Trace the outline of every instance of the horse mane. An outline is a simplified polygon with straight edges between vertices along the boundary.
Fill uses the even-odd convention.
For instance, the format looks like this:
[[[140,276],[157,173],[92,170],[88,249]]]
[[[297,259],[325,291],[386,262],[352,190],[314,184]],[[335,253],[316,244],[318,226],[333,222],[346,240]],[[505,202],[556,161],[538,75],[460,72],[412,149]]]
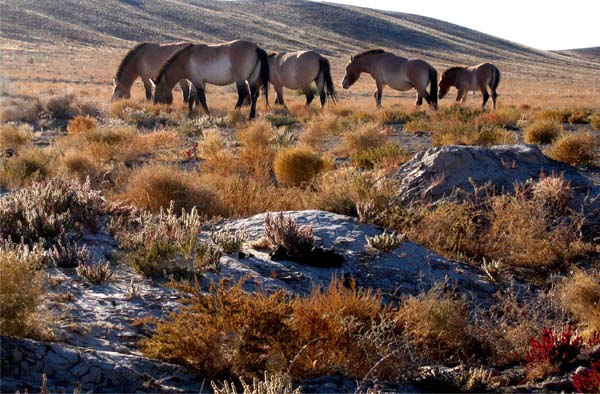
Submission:
[[[467,68],[466,66],[456,66],[446,69],[443,73],[443,75],[446,75],[448,73],[453,73],[457,71],[461,71]]]
[[[149,44],[148,42],[144,42],[138,44],[130,50],[128,52],[123,59],[120,64],[117,71],[116,76],[116,80],[119,81],[123,75],[125,71],[125,69],[137,54],[142,48]]]
[[[194,44],[189,43],[182,48],[171,55],[164,63],[161,67],[158,74],[155,83],[157,86],[161,81],[168,68],[185,52],[194,46]]]
[[[373,50],[368,50],[355,55],[354,55],[353,59],[358,59],[367,55],[374,54],[379,54],[384,53],[386,52],[382,49],[371,49]]]

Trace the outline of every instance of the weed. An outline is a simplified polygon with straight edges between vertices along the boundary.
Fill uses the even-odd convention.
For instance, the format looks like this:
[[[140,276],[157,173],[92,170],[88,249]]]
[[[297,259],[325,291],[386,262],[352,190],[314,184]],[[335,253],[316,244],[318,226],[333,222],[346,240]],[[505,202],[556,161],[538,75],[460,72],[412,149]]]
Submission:
[[[87,263],[79,264],[76,269],[77,274],[82,277],[86,279],[93,284],[98,284],[103,283],[107,281],[112,277],[113,273],[110,268],[110,262],[103,264],[99,262],[97,263],[89,264]]]
[[[323,159],[308,148],[298,147],[300,148],[290,148],[279,151],[275,157],[274,166],[274,170],[277,181],[284,185],[291,186],[302,186],[311,182],[319,172],[323,170],[325,165]]]
[[[582,370],[575,373],[572,378],[573,385],[575,389],[579,392],[586,393],[591,393],[600,391],[600,361],[596,361],[591,364],[591,369]]]
[[[30,126],[22,125],[16,126],[9,124],[5,124],[0,126],[0,154],[3,154],[5,150],[10,149],[16,152],[24,145],[30,141],[32,137],[32,131]]]
[[[577,270],[569,277],[564,279],[558,287],[557,292],[558,298],[560,305],[572,315],[581,325],[584,330],[582,334],[590,339],[596,333],[600,333],[600,273],[592,271],[588,272]]]
[[[389,252],[393,251],[405,242],[407,238],[405,234],[398,234],[395,232],[387,233],[384,229],[384,233],[371,237],[366,236],[366,239],[369,246],[370,247],[377,250]]]
[[[552,120],[539,120],[532,123],[524,129],[524,139],[526,143],[539,144],[549,144],[559,137],[563,131],[561,124]]]
[[[70,133],[78,133],[87,132],[91,130],[95,130],[97,128],[97,124],[95,120],[89,117],[79,115],[70,120],[67,126],[67,131]]]
[[[210,237],[211,241],[222,249],[223,252],[228,254],[240,252],[243,245],[247,238],[247,233],[241,230],[235,231],[220,229],[222,230],[211,232]]]
[[[548,150],[547,154],[552,158],[559,161],[567,163],[574,166],[592,166],[597,159],[596,149],[599,145],[599,141],[597,137],[591,133],[577,132],[578,133],[566,134],[555,140]]]
[[[312,227],[308,226],[298,227],[297,223],[291,216],[285,217],[282,211],[279,215],[272,216],[268,213],[265,218],[265,234],[273,246],[279,246],[285,248],[290,255],[304,254],[310,251],[314,245],[314,240]]]
[[[575,360],[580,350],[582,343],[582,337],[573,334],[571,325],[559,332],[548,328],[544,328],[541,333],[539,339],[531,338],[529,350],[526,355],[527,363],[527,375],[529,379],[543,378],[554,372],[565,373]]]

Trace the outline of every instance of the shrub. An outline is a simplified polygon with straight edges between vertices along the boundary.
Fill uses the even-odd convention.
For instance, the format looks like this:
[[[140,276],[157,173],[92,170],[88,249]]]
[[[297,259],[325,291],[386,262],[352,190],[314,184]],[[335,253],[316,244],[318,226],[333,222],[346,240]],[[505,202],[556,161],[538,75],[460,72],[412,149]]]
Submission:
[[[563,131],[561,124],[552,120],[539,120],[532,123],[524,129],[524,139],[526,143],[537,144],[549,144],[559,137]]]
[[[54,118],[59,119],[68,119],[78,114],[74,107],[75,95],[73,94],[65,94],[63,95],[50,97],[44,104],[44,111]]]
[[[97,127],[96,121],[89,117],[80,115],[75,117],[68,122],[67,129],[68,133],[76,133],[87,132],[96,129]]]
[[[535,120],[540,121],[548,121],[556,123],[564,123],[568,122],[568,119],[570,115],[570,111],[563,109],[548,109],[539,112],[535,114]]]
[[[312,227],[308,226],[298,227],[297,223],[291,216],[285,217],[282,212],[275,216],[266,215],[265,220],[265,234],[272,245],[285,248],[290,255],[301,254],[309,252],[314,245],[314,240]]]
[[[589,166],[593,164],[597,158],[596,150],[598,146],[598,138],[591,133],[578,132],[571,134],[566,134],[556,140],[548,150],[547,154],[553,159],[567,163],[574,166]]]
[[[351,156],[351,160],[358,168],[371,169],[377,166],[387,167],[391,167],[393,168],[408,161],[411,157],[408,153],[406,149],[395,143],[390,143],[379,147],[366,149],[362,151],[356,152]]]
[[[170,205],[173,200],[175,213],[184,209],[188,210],[195,206],[203,214],[212,215],[218,212],[218,198],[212,191],[199,186],[193,175],[182,171],[177,168],[158,165],[148,165],[137,169],[132,172],[126,185],[122,198],[133,203],[140,208],[149,210],[156,213]]]
[[[0,334],[9,336],[30,337],[35,337],[39,335],[40,324],[36,315],[42,300],[43,287],[41,273],[35,270],[36,262],[29,258],[24,258],[18,254],[0,247],[0,291]]]
[[[0,126],[0,153],[4,153],[5,150],[10,149],[17,151],[24,145],[31,140],[31,127],[23,125],[17,127],[9,124],[5,124]]]
[[[55,168],[54,163],[55,157],[49,149],[37,148],[32,148],[21,150],[17,156],[14,156],[0,162],[0,186],[10,189],[13,189],[27,186],[33,183],[45,180],[49,178],[54,174]]]
[[[589,123],[589,116],[591,115],[592,111],[589,109],[584,109],[578,108],[580,109],[574,109],[570,114],[567,119],[569,123],[574,124],[585,124]]]
[[[590,339],[596,333],[600,333],[600,272],[586,272],[578,270],[569,277],[564,279],[557,289],[558,298],[560,305],[572,315],[581,325],[584,330],[582,334]]]
[[[140,110],[143,108],[142,104],[135,101],[131,99],[124,100],[119,100],[112,102],[109,108],[109,114],[114,117],[126,120],[128,115],[134,111]]]
[[[381,124],[384,125],[403,123],[405,123],[411,120],[411,115],[404,111],[390,110],[384,110],[377,115],[378,119]]]
[[[593,129],[599,131],[600,131],[600,113],[596,113],[596,114],[590,116],[590,123]]]
[[[323,170],[324,166],[323,159],[309,149],[304,147],[288,148],[280,151],[276,154],[274,164],[274,170],[277,181],[284,185],[293,186],[300,186],[311,182],[318,173]]]
[[[96,178],[100,170],[96,164],[90,159],[86,153],[74,150],[66,151],[61,159],[63,166],[67,172],[74,175],[80,182],[84,182],[86,178],[90,177],[92,179]]]
[[[395,231],[388,234],[384,229],[384,233],[371,237],[366,236],[366,239],[369,246],[374,249],[389,252],[393,251],[396,249],[406,241],[406,235],[402,234],[398,235]]]
[[[55,178],[51,180],[34,184],[28,187],[0,197],[0,238],[9,239],[19,243],[22,239],[26,244],[32,244],[42,239],[48,241],[57,236],[63,231],[69,232],[77,228],[85,227],[92,231],[96,231],[98,227],[98,217],[106,211],[104,200],[100,192],[91,189],[89,182],[82,184],[74,181]]]
[[[442,285],[436,285],[428,291],[417,296],[410,296],[404,300],[397,313],[398,330],[406,331],[418,349],[420,353],[439,361],[444,362],[455,360],[472,355],[472,350],[475,345],[474,340],[468,332],[468,304],[466,300],[453,296],[445,291]]]
[[[195,268],[199,271],[212,270],[217,272],[220,268],[220,259],[223,253],[222,249],[217,245],[209,243],[200,243],[194,250],[195,254],[194,261]]]
[[[493,112],[489,112],[483,113],[473,119],[473,123],[479,128],[484,128],[489,126],[496,127],[516,127],[518,123],[521,118],[521,112],[515,108],[511,107],[502,107]]]
[[[368,149],[377,148],[383,145],[387,139],[386,135],[382,132],[381,128],[378,124],[370,123],[361,126],[355,130],[347,132],[343,136],[342,147],[342,151],[349,155],[352,155]]]
[[[38,121],[38,116],[42,110],[42,106],[40,102],[37,98],[27,97],[0,97],[0,121],[5,122],[23,122],[34,123]]]
[[[48,254],[48,258],[49,262],[56,266],[66,268],[72,268],[81,265],[87,264],[89,257],[89,251],[86,245],[79,246],[75,240],[69,239],[63,229],[57,239],[53,244]]]
[[[244,231],[234,231],[223,229],[210,233],[210,238],[212,242],[220,247],[224,253],[228,253],[228,254],[240,252],[243,245],[247,238],[247,233]]]
[[[275,131],[271,125],[265,121],[253,122],[248,126],[238,132],[237,136],[243,146],[239,151],[239,166],[242,171],[258,180],[266,181],[270,178],[272,165],[275,154],[272,144],[275,135]]]
[[[78,275],[86,279],[93,284],[98,284],[103,283],[107,281],[111,278],[113,273],[110,268],[110,262],[103,264],[99,262],[98,263],[92,264],[84,263],[77,266],[76,271]]]
[[[309,120],[299,138],[300,143],[308,145],[317,150],[322,150],[325,142],[330,138],[341,134],[348,126],[341,117],[330,115],[328,115]]]
[[[572,378],[574,388],[579,392],[587,393],[591,393],[600,391],[600,361],[596,361],[591,364],[591,369],[583,370],[575,373]]]
[[[516,134],[506,129],[495,127],[497,128],[485,128],[480,131],[475,143],[478,145],[486,146],[493,145],[500,145],[513,144],[517,143],[517,139]]]
[[[289,376],[282,374],[269,374],[265,372],[263,380],[257,380],[255,377],[251,386],[246,383],[242,377],[240,377],[240,381],[242,388],[244,394],[301,394],[300,388],[293,389]],[[210,382],[215,394],[238,394],[234,384],[229,382],[225,381],[222,388],[214,382]]]
[[[575,360],[579,353],[582,343],[582,337],[573,334],[571,325],[567,329],[560,332],[547,328],[543,329],[539,339],[531,338],[529,351],[526,356],[527,362],[527,375],[529,379],[543,378],[553,373],[565,373]]]
[[[553,176],[542,176],[537,182],[533,184],[532,189],[534,199],[538,201],[542,204],[559,212],[564,212],[573,197],[573,191],[571,187],[570,182],[565,180],[563,176]]]

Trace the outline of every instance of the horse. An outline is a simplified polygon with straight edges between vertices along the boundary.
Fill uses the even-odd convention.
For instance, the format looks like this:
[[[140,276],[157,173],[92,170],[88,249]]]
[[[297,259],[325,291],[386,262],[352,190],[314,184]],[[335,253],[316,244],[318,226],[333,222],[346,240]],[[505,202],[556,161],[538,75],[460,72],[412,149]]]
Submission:
[[[111,102],[120,98],[130,98],[131,87],[134,81],[141,76],[145,91],[147,101],[152,99],[153,80],[157,77],[162,64],[173,54],[188,45],[188,43],[179,43],[163,44],[149,43],[145,42],[137,45],[128,52],[123,59],[120,64],[114,80],[115,84]],[[186,104],[190,96],[190,89],[188,80],[180,80],[179,84],[183,92],[183,100]]]
[[[255,44],[245,40],[236,40],[230,42],[212,45],[200,44],[189,44],[172,55],[163,65],[157,75],[154,102],[171,104],[173,100],[172,91],[173,86],[181,79],[188,79],[197,92],[197,98],[206,113],[210,115],[206,100],[205,90],[207,84],[223,86],[235,83],[238,91],[238,100],[234,108],[240,109],[247,94],[249,84],[251,101],[250,120],[256,117],[256,104],[259,94],[259,87],[263,87],[267,107],[270,72],[268,57],[267,53]],[[194,98],[188,99],[190,114],[193,108]]]
[[[342,81],[342,88],[347,89],[357,81],[362,73],[368,73],[375,79],[377,88],[374,94],[377,106],[381,108],[381,101],[384,86],[387,85],[398,91],[405,91],[415,88],[417,92],[416,105],[421,106],[424,97],[432,110],[437,110],[437,71],[428,63],[420,59],[409,59],[392,54],[381,49],[376,49],[363,52],[352,57],[346,68],[345,75]],[[430,93],[425,89],[430,85]]]
[[[302,90],[306,97],[306,105],[309,106],[314,98],[311,86],[313,80],[316,84],[320,99],[321,106],[323,108],[328,98],[330,102],[335,103],[337,96],[331,75],[330,64],[326,58],[314,51],[297,51],[299,52],[277,53],[269,54],[270,77],[270,81],[276,91],[277,97],[275,103],[285,106],[283,94],[283,88],[298,90]]]
[[[456,101],[460,101],[465,102],[469,91],[475,91],[480,90],[483,96],[482,109],[484,109],[490,96],[487,90],[488,85],[490,88],[494,111],[496,108],[497,88],[499,84],[501,76],[499,69],[495,65],[488,63],[483,63],[478,65],[469,67],[463,66],[452,67],[443,72],[439,87],[439,98],[442,100],[452,86],[456,87],[458,90]]]

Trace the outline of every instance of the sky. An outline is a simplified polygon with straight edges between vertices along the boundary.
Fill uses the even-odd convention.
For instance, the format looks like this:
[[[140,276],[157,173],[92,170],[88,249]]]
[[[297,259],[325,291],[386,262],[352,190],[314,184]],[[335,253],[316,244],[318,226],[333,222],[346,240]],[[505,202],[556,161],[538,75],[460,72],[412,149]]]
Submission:
[[[340,3],[384,10],[403,12],[431,17],[449,22],[535,48],[547,50],[557,50],[600,46],[600,0],[476,0],[371,0],[367,1],[345,0],[326,0],[332,3]]]

